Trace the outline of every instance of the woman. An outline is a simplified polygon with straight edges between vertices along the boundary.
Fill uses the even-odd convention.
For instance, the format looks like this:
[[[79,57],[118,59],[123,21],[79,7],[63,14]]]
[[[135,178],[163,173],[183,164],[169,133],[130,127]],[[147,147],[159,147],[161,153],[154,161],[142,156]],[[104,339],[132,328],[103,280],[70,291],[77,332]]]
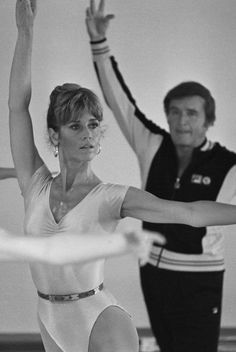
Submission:
[[[162,245],[165,245],[165,240],[161,235],[150,233],[143,231],[129,231],[122,233],[114,233],[112,237],[110,234],[84,234],[73,234],[69,233],[57,234],[57,236],[46,236],[28,237],[16,235],[10,233],[4,229],[0,229],[0,261],[16,262],[41,263],[55,265],[64,265],[76,263],[84,263],[103,258],[113,257],[131,253],[135,254],[139,259],[143,266],[148,259],[150,248],[153,241],[157,242]]]
[[[49,236],[59,233],[87,233],[108,234],[113,232],[119,220],[127,216],[150,222],[183,223],[194,226],[228,224],[236,222],[236,211],[234,206],[206,202],[184,203],[161,200],[150,194],[132,187],[104,183],[92,172],[91,161],[100,151],[102,109],[97,97],[89,90],[73,84],[66,84],[56,87],[51,94],[47,118],[49,135],[55,154],[59,158],[60,174],[53,179],[38,152],[34,143],[29,107],[31,95],[31,58],[33,35],[33,26],[36,13],[36,0],[16,0],[16,19],[18,34],[11,72],[9,105],[10,115],[10,131],[12,152],[19,183],[25,202],[25,232],[34,236]],[[93,262],[66,266],[55,266],[37,263],[31,263],[31,271],[34,282],[39,294],[38,318],[43,341],[47,352],[108,352],[138,352],[137,334],[129,315],[119,306],[114,298],[103,285],[104,261],[100,259]],[[69,297],[78,296],[82,292],[84,298],[72,302]],[[61,304],[54,301],[64,299],[65,303]]]
[[[0,180],[2,180],[10,178],[16,178],[16,173],[14,168],[2,167],[0,167]]]

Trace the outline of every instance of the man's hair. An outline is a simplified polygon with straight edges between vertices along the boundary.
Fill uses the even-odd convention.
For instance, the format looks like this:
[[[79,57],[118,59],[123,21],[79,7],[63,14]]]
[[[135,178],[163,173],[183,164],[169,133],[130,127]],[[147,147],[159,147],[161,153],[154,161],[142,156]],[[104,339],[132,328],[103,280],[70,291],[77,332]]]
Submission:
[[[181,83],[170,90],[165,97],[163,102],[164,104],[164,110],[167,116],[169,112],[169,110],[170,102],[175,99],[180,99],[186,97],[199,96],[203,98],[205,102],[204,107],[206,118],[207,125],[213,125],[216,118],[215,113],[215,101],[210,92],[206,87],[199,83],[194,81],[187,81]]]
[[[98,121],[102,121],[103,117],[103,110],[100,102],[97,96],[90,90],[73,83],[65,83],[65,84],[55,87],[50,96],[50,101],[48,110],[47,115],[47,127],[52,128],[57,132],[61,126],[73,121],[78,121],[81,116],[84,112],[87,112],[94,116]]]

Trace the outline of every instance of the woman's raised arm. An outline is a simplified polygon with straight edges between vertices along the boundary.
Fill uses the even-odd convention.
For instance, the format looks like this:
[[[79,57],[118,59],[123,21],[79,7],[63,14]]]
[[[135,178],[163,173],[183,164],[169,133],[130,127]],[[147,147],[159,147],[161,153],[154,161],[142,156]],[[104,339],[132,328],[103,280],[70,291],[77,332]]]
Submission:
[[[126,216],[135,218],[152,223],[172,223],[189,225],[195,227],[199,227],[236,224],[236,206],[210,201],[198,201],[185,203],[183,202],[173,201],[161,199],[145,191],[140,190],[134,187],[130,187],[124,200],[121,213],[122,217],[126,217]]]
[[[35,146],[34,141],[31,118],[29,111],[29,106],[31,98],[31,62],[33,38],[33,27],[36,14],[36,0],[16,0],[16,24],[18,29],[18,33],[11,71],[10,77],[9,96],[9,114],[10,134],[12,154],[20,187],[23,193],[32,175],[35,171],[42,163],[42,161]]]

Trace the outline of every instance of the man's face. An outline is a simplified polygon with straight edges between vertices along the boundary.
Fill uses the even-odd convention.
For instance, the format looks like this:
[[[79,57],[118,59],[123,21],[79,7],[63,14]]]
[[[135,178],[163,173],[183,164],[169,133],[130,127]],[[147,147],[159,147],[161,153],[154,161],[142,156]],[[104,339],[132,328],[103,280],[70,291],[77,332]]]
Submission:
[[[193,148],[198,146],[204,141],[208,127],[207,125],[205,112],[204,107],[205,102],[203,98],[199,96],[190,96],[171,100],[170,102],[168,115],[167,116],[167,121],[169,125],[170,132],[172,140],[176,147],[191,147]]]

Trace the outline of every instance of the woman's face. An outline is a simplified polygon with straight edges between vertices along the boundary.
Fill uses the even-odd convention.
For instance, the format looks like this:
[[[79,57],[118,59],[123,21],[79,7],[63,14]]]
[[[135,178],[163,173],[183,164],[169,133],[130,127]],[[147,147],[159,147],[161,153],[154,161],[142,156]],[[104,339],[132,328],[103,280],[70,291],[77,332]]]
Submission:
[[[100,123],[94,116],[85,111],[77,121],[70,122],[60,127],[59,138],[59,150],[63,155],[63,159],[66,161],[76,162],[87,161],[91,161],[99,151],[100,147],[101,131]]]

